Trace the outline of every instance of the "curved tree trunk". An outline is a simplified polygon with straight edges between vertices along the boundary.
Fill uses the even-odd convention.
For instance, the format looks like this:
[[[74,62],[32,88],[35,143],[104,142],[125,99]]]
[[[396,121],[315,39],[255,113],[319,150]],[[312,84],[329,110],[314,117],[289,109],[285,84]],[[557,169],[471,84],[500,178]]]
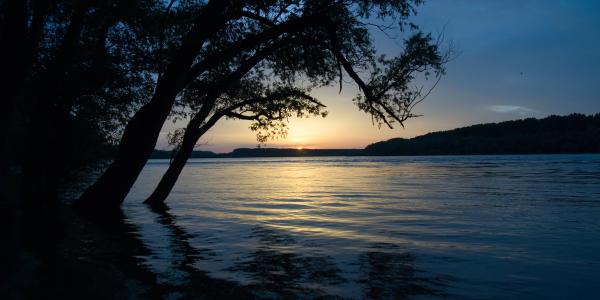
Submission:
[[[181,146],[159,183],[152,193],[144,203],[154,205],[163,203],[173,188],[178,178],[186,163],[191,156],[196,142],[200,136],[197,134],[197,130],[188,130],[185,135]]]
[[[208,116],[212,108],[217,96],[213,96],[209,102],[203,107],[201,111],[192,118],[186,129],[181,146],[175,157],[153,192],[144,203],[155,205],[165,204],[164,203],[167,197],[173,188],[183,168],[193,152],[194,146],[200,137],[216,124],[216,123],[224,114],[221,112],[215,114],[202,126],[198,127]]]
[[[106,208],[118,208],[130,190],[145,165],[153,150],[161,128],[168,115],[175,96],[166,98],[155,97],[151,102],[136,113],[127,126],[113,162],[98,180],[89,188],[85,192],[75,204],[79,208],[87,209]]]

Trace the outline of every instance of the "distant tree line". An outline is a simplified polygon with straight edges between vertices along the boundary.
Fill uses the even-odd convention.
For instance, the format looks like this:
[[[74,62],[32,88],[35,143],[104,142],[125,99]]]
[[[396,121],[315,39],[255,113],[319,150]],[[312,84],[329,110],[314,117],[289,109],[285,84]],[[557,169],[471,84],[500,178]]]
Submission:
[[[285,148],[239,148],[227,153],[215,153],[211,151],[193,151],[190,158],[224,158],[247,157],[295,157],[318,156],[357,156],[364,155],[363,149],[307,149]],[[150,157],[153,159],[171,159],[173,155],[173,151],[167,150],[155,150]]]
[[[567,116],[551,116],[541,119],[530,118],[505,122],[475,125],[446,131],[435,132],[409,139],[397,138],[372,144],[365,148],[365,155],[451,155],[484,154],[539,154],[562,153],[600,153],[600,114],[590,115],[572,114]]]

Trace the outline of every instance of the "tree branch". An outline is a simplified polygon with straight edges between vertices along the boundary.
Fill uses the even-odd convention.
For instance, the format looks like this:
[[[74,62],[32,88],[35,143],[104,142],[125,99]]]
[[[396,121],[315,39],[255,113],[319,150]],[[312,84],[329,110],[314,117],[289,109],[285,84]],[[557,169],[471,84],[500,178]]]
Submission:
[[[201,61],[192,66],[187,76],[186,82],[189,82],[198,76],[203,72],[236,55],[245,50],[251,49],[276,38],[286,33],[292,33],[300,31],[306,27],[313,26],[315,22],[319,21],[321,18],[317,16],[309,16],[303,18],[287,21],[272,27],[260,33],[248,37],[240,41],[232,43],[221,52],[209,54]]]
[[[271,26],[276,26],[277,24],[267,18],[255,13],[247,11],[242,11],[240,14],[240,16],[248,18],[259,22],[265,25]]]
[[[385,106],[379,101],[375,98],[370,88],[360,77],[353,68],[349,61],[344,57],[339,48],[339,45],[333,29],[330,29],[331,49],[332,52],[336,58],[341,64],[352,79],[356,82],[359,87],[363,92],[371,109],[370,113],[371,112],[377,114],[381,120],[383,122],[390,128],[394,128],[389,122],[384,114],[372,105],[372,103],[376,103],[382,107],[389,114],[394,118],[394,114]]]

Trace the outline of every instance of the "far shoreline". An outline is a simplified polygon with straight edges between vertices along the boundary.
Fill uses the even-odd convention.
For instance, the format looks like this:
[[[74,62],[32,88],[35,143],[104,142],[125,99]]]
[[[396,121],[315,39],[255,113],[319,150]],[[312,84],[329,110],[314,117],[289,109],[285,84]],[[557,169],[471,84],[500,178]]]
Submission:
[[[587,154],[600,153],[600,113],[588,115],[574,113],[566,116],[551,116],[541,119],[530,118],[496,123],[478,124],[445,131],[433,132],[408,139],[396,138],[371,144],[362,149],[329,149],[293,148],[239,148],[227,153],[216,153],[209,151],[193,151],[191,158],[264,157],[308,157],[331,156],[429,156],[452,155],[508,155],[561,154]],[[171,150],[154,150],[150,158],[170,158],[174,155]]]
[[[259,153],[255,156],[248,152],[247,155],[233,154],[234,151],[227,153],[212,153],[212,155],[206,155],[206,151],[194,151],[191,157],[193,159],[210,159],[233,158],[283,158],[306,157],[432,157],[455,156],[520,156],[553,155],[600,155],[600,152],[562,152],[534,153],[469,153],[413,154],[375,154],[365,153],[363,149],[303,149],[301,150],[293,148],[243,148],[251,150],[261,150],[265,149],[274,150],[280,150],[282,154],[271,154],[273,155]],[[149,159],[164,159],[168,160],[173,153],[171,150],[155,150]],[[327,154],[328,150],[343,151],[348,151],[350,154]],[[282,153],[298,152],[287,155]],[[359,151],[362,153],[357,153]]]

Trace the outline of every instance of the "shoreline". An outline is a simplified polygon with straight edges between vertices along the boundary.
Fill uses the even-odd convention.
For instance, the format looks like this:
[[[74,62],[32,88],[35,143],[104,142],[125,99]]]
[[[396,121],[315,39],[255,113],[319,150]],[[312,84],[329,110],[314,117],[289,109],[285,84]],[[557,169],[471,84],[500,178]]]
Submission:
[[[531,156],[554,155],[600,155],[600,152],[550,152],[548,153],[486,153],[444,154],[387,154],[389,155],[381,154],[372,154],[364,153],[353,155],[329,155],[325,154],[313,155],[308,154],[288,155],[257,155],[239,156],[229,155],[229,153],[218,153],[213,156],[196,156],[192,155],[189,159],[212,159],[235,158],[282,158],[305,157],[437,157],[450,156],[454,157],[467,156]],[[149,159],[170,159],[170,157],[152,155]],[[291,148],[288,150],[301,151]],[[319,149],[311,149],[314,150],[321,150]]]

